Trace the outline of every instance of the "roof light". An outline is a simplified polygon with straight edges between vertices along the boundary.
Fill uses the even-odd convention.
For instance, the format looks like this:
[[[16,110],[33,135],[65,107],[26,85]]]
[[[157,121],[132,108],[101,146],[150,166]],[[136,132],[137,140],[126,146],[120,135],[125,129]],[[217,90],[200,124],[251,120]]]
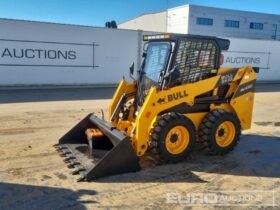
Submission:
[[[170,34],[162,34],[160,35],[144,35],[143,38],[144,41],[152,40],[159,39],[170,39],[171,38]]]

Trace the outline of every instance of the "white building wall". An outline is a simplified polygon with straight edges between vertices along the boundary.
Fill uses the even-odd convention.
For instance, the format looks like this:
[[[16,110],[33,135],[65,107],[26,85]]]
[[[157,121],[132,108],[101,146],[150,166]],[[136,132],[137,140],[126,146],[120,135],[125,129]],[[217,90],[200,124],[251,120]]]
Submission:
[[[260,68],[260,71],[257,77],[257,81],[280,81],[280,62],[279,58],[280,50],[280,41],[270,40],[243,39],[237,38],[229,38],[230,42],[230,46],[228,51],[222,53],[225,55],[224,60],[224,67],[238,67],[247,66],[247,65]]]
[[[218,36],[222,36],[242,38],[265,39],[272,39],[272,35],[274,34],[273,24],[277,24],[276,35],[276,39],[280,41],[280,15],[269,14],[253,12],[234,10],[191,5],[186,5],[173,8],[167,10],[167,20],[166,17],[166,12],[147,14],[125,22],[119,25],[120,28],[149,31],[190,34],[194,34]],[[214,22],[212,26],[204,25],[197,25],[197,17],[206,18],[211,18]],[[239,28],[225,27],[223,22],[226,20],[232,20],[239,21]],[[261,23],[263,24],[263,30],[254,29],[250,29],[250,22]]]
[[[188,33],[193,34],[210,35],[217,36],[238,37],[243,38],[266,39],[271,39],[272,35],[272,28],[273,24],[277,24],[277,39],[280,40],[280,15],[274,15],[258,13],[233,10],[207,7],[199,6],[189,5],[189,12]],[[198,17],[207,18],[213,19],[213,26],[203,25],[197,25],[196,21]],[[224,20],[235,20],[240,22],[239,28],[224,27]],[[250,22],[263,23],[263,30],[254,29],[250,29]]]
[[[186,34],[189,33],[189,29],[188,31],[189,25],[188,27],[189,19],[189,5],[184,5],[184,6],[168,9],[167,29],[167,32],[172,33],[182,33]]]
[[[0,85],[61,84],[111,84],[118,83],[120,79],[124,76],[128,77],[128,68],[133,61],[137,67],[139,63],[138,55],[139,51],[139,44],[142,39],[138,31],[101,28],[58,24],[0,19]],[[76,58],[72,59],[55,56],[53,55],[59,51],[63,52],[75,51]],[[14,55],[14,49],[18,57],[21,55],[21,50],[26,51],[28,57],[17,58]],[[44,55],[45,52],[50,52],[50,58]],[[42,50],[39,59],[38,50]],[[93,52],[93,44],[96,45]]]
[[[166,32],[167,28],[166,23],[167,12],[165,11],[163,12],[148,14],[146,14],[133,19],[127,21],[123,23],[118,24],[118,28],[123,29],[143,30],[147,31]]]
[[[124,76],[129,79],[128,68],[135,61],[135,68],[141,63],[142,39],[142,34],[151,34],[151,32],[90,27],[70,25],[56,24],[0,19],[0,85],[49,85],[102,84],[116,84]],[[225,56],[225,62],[224,66],[237,67],[248,65],[259,67],[261,68],[258,77],[258,81],[280,81],[280,63],[279,59],[280,49],[280,41],[232,38],[229,38],[231,42],[230,48],[228,52],[224,52]],[[38,57],[38,51],[42,52]],[[73,58],[73,51],[76,53]],[[58,56],[58,52],[63,54]],[[20,55],[24,52],[24,56]]]

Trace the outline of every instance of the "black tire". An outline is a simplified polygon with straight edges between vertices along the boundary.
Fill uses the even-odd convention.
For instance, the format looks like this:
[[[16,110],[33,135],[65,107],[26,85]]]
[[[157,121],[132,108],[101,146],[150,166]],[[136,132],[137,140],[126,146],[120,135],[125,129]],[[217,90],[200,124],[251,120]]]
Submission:
[[[150,146],[151,150],[155,156],[159,159],[164,162],[178,162],[183,160],[192,152],[195,142],[196,135],[195,134],[195,128],[191,120],[187,118],[183,115],[176,113],[166,113],[158,118],[154,125],[153,129],[151,130],[150,139]],[[167,135],[170,130],[176,126],[182,126],[187,129],[189,138],[189,142],[185,145],[187,145],[185,149],[182,148],[183,151],[178,154],[173,154],[169,152],[166,146],[166,141]],[[178,139],[180,135],[178,135],[174,142],[175,144]],[[176,136],[177,134],[171,134]]]
[[[216,155],[224,155],[232,151],[237,144],[240,138],[241,133],[241,129],[240,122],[237,116],[233,113],[226,110],[220,109],[216,110],[214,110],[208,113],[201,123],[199,130],[199,141],[205,145],[209,153],[209,154]],[[220,132],[219,126],[225,121],[229,121],[233,124],[235,129],[235,133],[231,135],[234,136],[230,144],[222,147],[217,142],[216,136],[216,132],[218,132],[218,135],[221,136],[225,135],[224,131]],[[219,131],[216,130],[219,129]]]

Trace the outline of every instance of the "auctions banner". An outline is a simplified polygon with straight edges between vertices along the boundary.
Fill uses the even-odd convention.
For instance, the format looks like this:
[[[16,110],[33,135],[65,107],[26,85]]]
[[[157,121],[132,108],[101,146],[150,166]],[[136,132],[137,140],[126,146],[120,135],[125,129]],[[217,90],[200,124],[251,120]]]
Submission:
[[[224,55],[224,62],[222,66],[227,67],[237,67],[248,66],[258,67],[262,69],[268,69],[270,68],[269,63],[269,61],[271,53],[267,52],[251,52],[233,51],[226,51],[222,52]]]
[[[14,40],[0,39],[0,66],[44,66],[67,67],[95,67],[94,60],[94,52],[96,45],[94,43],[90,44],[73,43],[53,42],[36,41],[24,40]]]

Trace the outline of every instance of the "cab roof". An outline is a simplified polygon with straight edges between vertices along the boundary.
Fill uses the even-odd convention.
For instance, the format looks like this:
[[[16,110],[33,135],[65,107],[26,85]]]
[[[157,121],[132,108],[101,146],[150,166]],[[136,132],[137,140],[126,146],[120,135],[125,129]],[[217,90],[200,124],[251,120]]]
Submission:
[[[173,34],[170,33],[166,34],[162,34],[144,35],[143,37],[143,41],[177,41],[177,40],[186,38],[187,39],[191,39],[195,40],[196,39],[211,40],[216,42],[219,46],[220,50],[228,50],[230,45],[230,40],[216,37],[214,36],[192,35],[194,34]]]

